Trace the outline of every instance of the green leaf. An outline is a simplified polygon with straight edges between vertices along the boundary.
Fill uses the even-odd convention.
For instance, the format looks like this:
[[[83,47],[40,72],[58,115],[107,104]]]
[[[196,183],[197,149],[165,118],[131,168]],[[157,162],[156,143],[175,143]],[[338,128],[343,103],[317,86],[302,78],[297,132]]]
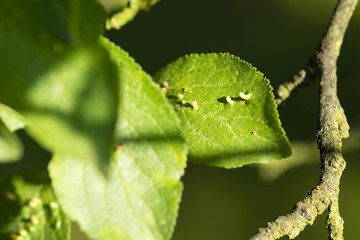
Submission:
[[[96,0],[67,0],[66,2],[70,5],[69,16],[69,20],[70,24],[69,26],[70,30],[69,35],[71,37],[71,41],[73,45],[89,44],[93,44],[97,45],[99,36],[103,33],[104,29],[104,25],[106,18],[106,14],[103,8],[99,4]]]
[[[181,119],[185,137],[189,146],[189,160],[198,163],[226,168],[239,167],[245,164],[260,162],[265,162],[269,160],[289,157],[292,153],[290,145],[281,126],[269,81],[259,72],[248,63],[228,54],[193,54],[181,58],[167,66],[155,75],[155,79],[161,86]],[[240,93],[245,96],[241,97]]]
[[[0,239],[20,239],[24,240],[28,239],[45,240],[65,240],[70,239],[70,222],[64,214],[57,203],[50,185],[50,180],[46,171],[34,172],[16,176],[4,182],[0,186]]]
[[[26,119],[21,114],[10,108],[0,103],[0,120],[2,120],[6,126],[11,132],[15,132],[17,130],[24,128],[28,123]]]
[[[45,49],[57,51],[61,50],[68,45],[77,46],[83,44],[97,44],[97,40],[99,36],[103,31],[106,14],[100,4],[95,0],[19,0],[15,1],[9,0],[0,0],[0,33],[4,34],[15,33],[20,34],[28,40],[32,40],[34,44],[38,43],[37,45]]]
[[[121,239],[126,240],[151,239],[155,240],[170,239],[175,223],[183,186],[180,179],[183,174],[186,163],[186,146],[182,137],[179,120],[164,96],[160,92],[147,74],[123,51],[112,43],[105,39],[101,39],[101,43],[109,52],[119,71],[120,94],[119,115],[116,126],[116,145],[106,175],[97,168],[95,163],[90,159],[74,158],[58,155],[52,159],[49,168],[54,189],[59,200],[65,211],[73,219],[79,222],[81,228],[91,239]]]
[[[4,163],[13,162],[19,160],[23,155],[23,147],[20,140],[19,139],[16,134],[11,132],[8,128],[3,122],[0,116],[0,163]],[[1,113],[1,108],[0,111]]]
[[[0,103],[0,163],[7,163],[16,161],[20,159],[23,155],[23,146],[18,136],[14,133],[16,130],[24,128],[27,124],[27,120],[19,113],[12,109]]]
[[[119,29],[134,18],[140,10],[145,10],[145,11],[149,10],[151,6],[155,5],[159,0],[128,0],[129,6],[124,8],[119,12],[113,15],[106,23],[106,28],[109,30],[113,28],[118,29]],[[106,2],[106,0],[99,0],[102,2]]]
[[[47,149],[53,152],[72,154],[79,157],[96,158],[100,164],[103,159],[109,158],[116,118],[117,101],[118,91],[115,67],[110,60],[108,54],[98,45],[98,40],[105,18],[105,13],[101,6],[92,0],[69,0],[65,1],[55,0],[22,0],[18,1],[2,0],[0,4],[0,55],[0,71],[7,81],[0,81],[0,101],[23,115],[30,122],[26,130]]]

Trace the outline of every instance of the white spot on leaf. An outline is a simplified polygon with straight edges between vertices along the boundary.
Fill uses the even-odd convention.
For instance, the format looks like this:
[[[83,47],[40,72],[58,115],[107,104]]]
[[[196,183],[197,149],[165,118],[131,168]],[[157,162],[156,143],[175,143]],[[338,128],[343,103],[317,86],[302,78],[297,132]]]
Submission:
[[[192,101],[191,104],[194,110],[200,109],[199,108],[196,101]]]
[[[226,99],[227,102],[232,105],[235,103],[231,98],[230,96],[227,96]]]
[[[252,94],[253,93],[246,94],[242,92],[239,93],[240,98],[244,99],[245,100],[249,100],[251,98]]]

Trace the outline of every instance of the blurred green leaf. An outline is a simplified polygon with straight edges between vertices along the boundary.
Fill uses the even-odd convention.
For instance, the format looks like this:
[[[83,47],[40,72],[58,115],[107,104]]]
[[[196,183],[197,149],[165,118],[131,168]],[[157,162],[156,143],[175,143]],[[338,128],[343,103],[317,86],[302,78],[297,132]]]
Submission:
[[[315,142],[307,142],[295,141],[291,143],[293,151],[293,155],[288,159],[284,161],[273,161],[266,164],[260,164],[257,166],[259,175],[261,179],[267,182],[274,182],[286,173],[294,169],[304,166],[312,164],[319,164],[318,158],[319,159],[317,146]]]
[[[98,37],[102,30],[105,19],[105,13],[101,6],[94,0],[71,0],[66,1],[54,0],[23,0],[19,1],[1,0],[0,5],[0,55],[0,71],[6,80],[0,82],[0,101],[23,115],[30,122],[26,130],[45,147],[51,151],[98,159],[99,162],[109,158],[116,118],[117,100],[117,91],[116,70],[105,51],[98,44]]]
[[[0,239],[15,239],[58,240],[65,240],[70,239],[70,222],[64,214],[57,203],[50,185],[50,180],[46,172],[42,171],[15,176],[0,185]]]
[[[20,159],[23,155],[23,147],[21,142],[15,133],[12,133],[0,118],[0,163],[6,163],[16,161]]]
[[[180,179],[183,174],[186,163],[186,146],[182,137],[179,120],[164,96],[160,92],[147,74],[126,53],[112,43],[105,39],[101,39],[101,43],[109,52],[119,71],[120,93],[119,116],[117,121],[115,149],[105,176],[91,159],[81,158],[74,158],[58,155],[53,158],[49,166],[51,177],[56,194],[65,211],[78,222],[82,230],[94,239],[135,239],[152,239],[156,240],[170,239],[174,228],[183,187]]]
[[[285,158],[291,155],[291,148],[280,122],[269,81],[259,72],[248,63],[228,54],[193,54],[181,58],[167,66],[154,76],[155,80],[159,83],[181,119],[185,137],[190,148],[189,159],[191,161],[208,165],[228,168],[241,166],[245,164],[260,162],[267,162],[268,160]]]
[[[67,0],[65,4],[69,4],[69,15],[68,19],[70,32],[69,33],[71,41],[73,45],[89,44],[93,44],[97,45],[98,37],[103,33],[104,29],[104,25],[106,17],[104,10],[96,0]]]
[[[11,132],[15,132],[16,130],[24,128],[27,124],[27,120],[19,113],[12,109],[0,103],[0,120],[2,120],[6,126]]]
[[[99,3],[95,0],[20,0],[16,1],[8,0],[0,0],[0,32],[4,35],[17,33],[27,40],[31,41],[33,45],[39,46],[45,50],[61,50],[60,47],[74,46],[84,44],[97,44],[98,37],[103,31],[103,25],[107,15]],[[65,46],[53,46],[57,44]]]
[[[14,132],[19,129],[24,128],[27,124],[27,120],[19,113],[3,104],[0,103],[0,163],[4,163],[13,162],[19,160],[23,155],[23,146],[18,136]]]

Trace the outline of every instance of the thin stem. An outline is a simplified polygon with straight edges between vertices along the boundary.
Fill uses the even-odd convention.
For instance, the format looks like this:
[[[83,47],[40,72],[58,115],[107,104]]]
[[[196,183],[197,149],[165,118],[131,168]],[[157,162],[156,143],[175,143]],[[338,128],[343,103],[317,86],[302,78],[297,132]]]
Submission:
[[[291,80],[284,83],[279,86],[276,93],[277,97],[275,99],[276,103],[278,106],[280,108],[285,106],[287,102],[294,94],[296,92],[303,86],[306,85],[308,86],[312,84],[317,77],[319,72],[315,58],[311,58],[309,62],[305,65],[305,67],[298,72],[298,73],[293,76]]]
[[[322,171],[319,184],[307,195],[305,199],[297,203],[292,212],[285,216],[278,217],[275,221],[268,223],[266,227],[259,229],[257,234],[250,238],[251,240],[276,239],[286,235],[291,239],[295,238],[308,224],[312,224],[317,216],[321,214],[327,209],[329,209],[329,214],[327,220],[327,225],[329,232],[329,238],[333,240],[339,240],[343,239],[343,220],[340,215],[338,207],[339,184],[341,176],[346,164],[342,156],[341,150],[342,144],[341,139],[348,137],[348,133],[349,127],[347,123],[345,115],[337,96],[337,85],[336,64],[346,29],[357,4],[359,0],[339,0],[327,30],[322,40],[320,47],[316,54],[317,63],[320,74],[320,105],[318,135],[318,147],[320,151],[322,166]]]

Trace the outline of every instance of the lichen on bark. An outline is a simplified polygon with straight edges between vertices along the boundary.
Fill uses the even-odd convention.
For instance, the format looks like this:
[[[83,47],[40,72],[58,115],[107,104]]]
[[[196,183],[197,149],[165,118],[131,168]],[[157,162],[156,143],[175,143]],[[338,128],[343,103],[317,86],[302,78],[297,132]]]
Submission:
[[[349,136],[349,128],[344,111],[337,96],[337,85],[336,64],[340,51],[346,29],[357,4],[359,0],[339,0],[325,34],[319,48],[315,54],[315,61],[310,61],[318,66],[315,68],[320,76],[320,100],[319,123],[317,136],[321,162],[321,174],[319,183],[302,201],[298,202],[290,214],[278,217],[275,221],[268,223],[265,228],[260,228],[256,234],[250,240],[277,239],[283,236],[287,236],[291,239],[295,238],[304,229],[306,225],[311,225],[318,215],[322,214],[327,209],[329,209],[326,225],[329,231],[329,238],[333,240],[343,240],[343,226],[344,222],[340,215],[338,202],[340,178],[345,167],[346,163],[343,158],[341,149],[342,145],[342,139]],[[280,98],[278,105],[289,97],[294,89],[303,83],[306,75],[305,69],[294,76],[294,81],[280,86],[279,91]],[[282,92],[285,97],[281,98]]]

